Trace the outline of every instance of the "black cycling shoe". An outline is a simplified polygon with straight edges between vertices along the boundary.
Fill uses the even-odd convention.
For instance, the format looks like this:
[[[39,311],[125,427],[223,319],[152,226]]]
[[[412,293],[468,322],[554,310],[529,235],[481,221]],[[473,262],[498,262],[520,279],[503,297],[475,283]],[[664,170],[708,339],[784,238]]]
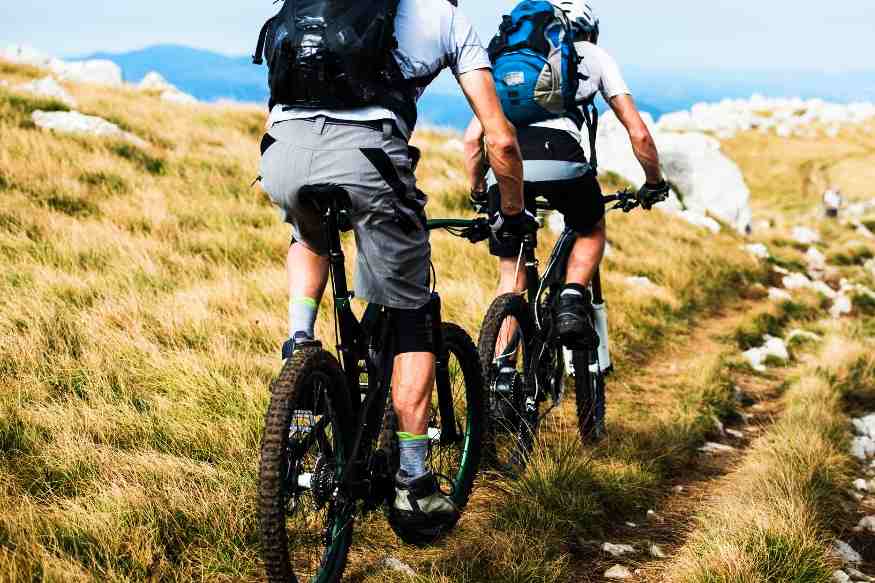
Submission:
[[[396,479],[396,496],[389,510],[389,522],[393,529],[405,543],[417,545],[430,544],[449,532],[459,520],[461,514],[453,501],[439,489],[437,480],[432,472],[409,482]]]
[[[282,359],[287,360],[293,356],[295,352],[301,349],[311,347],[321,347],[321,342],[311,337],[305,332],[297,332],[294,336],[285,342],[282,348]]]
[[[557,303],[557,312],[556,317],[558,334],[563,345],[572,350],[595,350],[599,345],[599,338],[592,321],[590,312],[591,298],[589,290],[577,284],[568,284],[563,291],[571,289],[580,293],[570,294],[561,293]]]

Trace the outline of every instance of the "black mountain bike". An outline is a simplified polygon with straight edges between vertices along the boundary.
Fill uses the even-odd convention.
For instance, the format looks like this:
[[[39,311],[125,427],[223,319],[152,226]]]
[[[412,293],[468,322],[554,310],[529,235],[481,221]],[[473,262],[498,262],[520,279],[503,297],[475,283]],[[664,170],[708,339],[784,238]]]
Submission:
[[[566,376],[573,376],[580,438],[587,444],[596,441],[605,434],[605,380],[612,370],[607,342],[607,329],[600,273],[596,272],[591,287],[592,294],[591,317],[601,337],[601,346],[598,350],[566,351],[560,342],[555,323],[556,304],[564,282],[567,263],[576,240],[575,232],[567,228],[558,239],[543,276],[539,274],[535,235],[524,236],[518,260],[518,269],[526,269],[527,289],[525,295],[509,294],[498,297],[490,306],[481,329],[479,348],[490,413],[484,448],[494,467],[513,474],[521,471],[527,463],[541,422],[563,400]],[[639,206],[635,193],[623,191],[604,198],[605,204],[617,203],[609,210],[631,211]],[[481,234],[488,226],[485,218],[472,221],[459,221],[455,226],[464,235]],[[555,210],[540,200],[536,207],[541,211]],[[566,370],[566,360],[570,361],[571,370]]]
[[[288,360],[273,385],[262,444],[258,491],[258,513],[263,557],[269,581],[338,582],[346,566],[356,518],[391,504],[395,494],[394,477],[398,469],[397,423],[391,403],[391,381],[394,357],[390,310],[370,305],[360,322],[353,313],[344,267],[345,259],[341,245],[341,232],[350,229],[348,193],[338,187],[316,186],[301,192],[319,206],[330,245],[330,270],[334,299],[338,359],[318,344],[300,349]],[[436,388],[433,394],[428,427],[432,467],[444,490],[460,509],[466,505],[480,464],[482,431],[485,420],[483,386],[478,352],[471,338],[458,326],[442,323],[440,299],[435,292],[431,303],[437,351]]]

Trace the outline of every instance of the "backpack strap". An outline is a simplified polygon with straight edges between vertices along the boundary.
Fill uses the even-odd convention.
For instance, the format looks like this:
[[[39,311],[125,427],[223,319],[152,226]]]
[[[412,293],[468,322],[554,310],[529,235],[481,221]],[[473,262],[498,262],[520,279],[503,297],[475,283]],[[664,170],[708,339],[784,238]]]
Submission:
[[[590,157],[589,164],[596,173],[598,172],[598,160],[596,148],[597,136],[599,117],[599,112],[593,97],[583,102],[582,112],[582,116],[586,124],[589,136],[590,152]]]
[[[260,32],[255,52],[252,57],[253,64],[259,65],[263,64],[264,60],[263,58],[267,35],[271,25],[278,19],[278,14],[265,22]]]

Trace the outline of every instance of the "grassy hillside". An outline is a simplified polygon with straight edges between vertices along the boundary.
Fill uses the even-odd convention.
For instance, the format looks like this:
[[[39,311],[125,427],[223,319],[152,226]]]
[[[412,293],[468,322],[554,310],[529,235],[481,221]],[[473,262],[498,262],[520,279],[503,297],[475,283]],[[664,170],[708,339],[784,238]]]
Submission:
[[[262,192],[249,186],[257,174],[258,142],[264,130],[264,113],[250,109],[171,105],[132,90],[69,85],[83,112],[108,118],[149,143],[144,149],[112,140],[51,134],[34,128],[29,116],[34,109],[64,109],[62,104],[0,88],[0,392],[0,581],[253,581],[261,578],[254,510],[255,481],[262,420],[286,327],[284,259],[289,235]],[[513,485],[485,479],[459,534],[428,552],[401,549],[380,520],[365,524],[350,569],[351,580],[386,580],[380,564],[387,553],[398,552],[432,581],[567,581],[577,537],[599,535],[614,521],[640,514],[658,499],[672,476],[686,468],[713,425],[712,415],[731,415],[734,405],[722,357],[692,363],[683,383],[660,383],[638,377],[639,370],[670,356],[673,343],[686,341],[695,323],[746,298],[761,298],[769,271],[742,250],[743,240],[727,231],[715,236],[658,212],[610,218],[611,253],[605,267],[615,358],[621,371],[612,384],[609,445],[588,453],[564,439],[543,448],[531,478]],[[434,258],[447,319],[463,324],[475,338],[496,281],[496,267],[485,248],[436,234]],[[415,137],[426,152],[420,170],[421,187],[431,195],[430,216],[467,216],[461,154],[445,134],[423,132]],[[0,78],[15,84],[40,75],[35,69],[0,64]],[[780,179],[762,171],[760,157],[750,156],[755,188],[765,190]],[[317,331],[330,344],[333,330],[326,301]],[[632,275],[648,276],[659,288],[648,292],[625,282]],[[805,319],[812,306],[789,304],[779,309]],[[494,545],[471,545],[485,531]],[[787,244],[785,261],[797,260],[798,250]],[[561,430],[569,411],[562,410],[554,424]],[[755,317],[765,306],[751,310],[751,326],[763,326]],[[744,159],[741,140],[731,150]]]

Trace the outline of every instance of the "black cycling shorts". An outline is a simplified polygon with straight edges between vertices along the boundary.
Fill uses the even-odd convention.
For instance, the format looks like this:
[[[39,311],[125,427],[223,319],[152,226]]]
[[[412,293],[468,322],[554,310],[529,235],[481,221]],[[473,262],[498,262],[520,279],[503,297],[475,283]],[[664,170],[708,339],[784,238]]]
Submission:
[[[536,197],[543,197],[563,216],[567,226],[582,235],[588,235],[605,216],[605,209],[601,188],[580,144],[571,134],[562,130],[537,127],[526,127],[518,130],[518,137],[524,161],[525,197],[527,209],[534,213]],[[518,257],[520,250],[520,242],[511,239],[500,242],[490,238],[490,253],[501,258]],[[497,212],[500,205],[500,192],[497,186],[492,186],[489,192],[490,214]]]

